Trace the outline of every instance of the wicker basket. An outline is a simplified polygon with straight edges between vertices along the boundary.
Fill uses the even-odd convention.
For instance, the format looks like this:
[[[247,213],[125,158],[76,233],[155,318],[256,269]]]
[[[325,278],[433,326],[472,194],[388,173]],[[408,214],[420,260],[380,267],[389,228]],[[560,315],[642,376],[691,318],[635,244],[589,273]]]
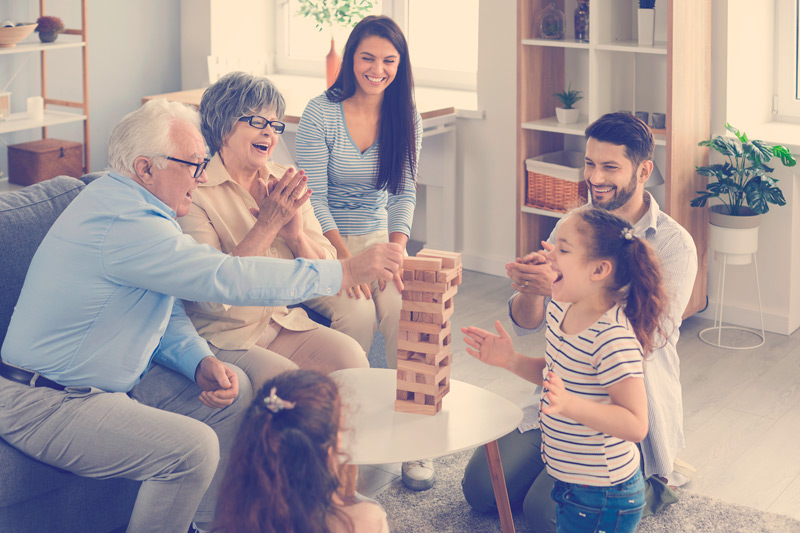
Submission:
[[[526,205],[532,207],[563,213],[588,202],[587,186],[583,178],[584,153],[576,151],[560,151],[540,155],[526,160],[526,168],[528,176]]]

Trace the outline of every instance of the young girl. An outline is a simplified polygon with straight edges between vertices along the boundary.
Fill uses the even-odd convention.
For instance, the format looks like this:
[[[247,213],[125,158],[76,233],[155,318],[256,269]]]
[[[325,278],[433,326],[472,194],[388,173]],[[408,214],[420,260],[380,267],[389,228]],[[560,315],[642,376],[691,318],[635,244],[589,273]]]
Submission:
[[[337,386],[331,379],[315,371],[293,370],[278,375],[266,382],[254,400],[241,427],[232,451],[229,465],[219,493],[215,531],[230,533],[262,532],[267,533],[388,533],[386,515],[379,505],[370,501],[346,504],[337,492],[345,465],[340,462],[339,442],[341,403]]]
[[[549,474],[557,480],[551,495],[557,506],[557,527],[559,532],[596,531],[634,532],[641,517],[644,500],[644,482],[639,468],[640,456],[636,443],[644,438],[648,430],[647,403],[643,379],[643,352],[655,347],[662,333],[658,319],[666,305],[656,258],[648,244],[633,235],[633,229],[627,222],[598,207],[574,210],[559,225],[554,249],[548,253],[548,259],[557,276],[552,286],[552,300],[547,309],[546,353],[544,358],[525,357],[513,350],[511,339],[498,321],[495,325],[498,336],[474,327],[462,329],[470,354],[489,364],[502,367],[545,388],[539,411],[542,433],[542,457]]]

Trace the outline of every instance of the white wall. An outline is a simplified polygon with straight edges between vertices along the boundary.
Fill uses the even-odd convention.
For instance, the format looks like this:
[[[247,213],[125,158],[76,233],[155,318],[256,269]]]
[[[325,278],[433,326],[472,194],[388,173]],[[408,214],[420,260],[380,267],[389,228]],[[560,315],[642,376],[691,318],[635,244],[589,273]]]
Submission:
[[[791,146],[794,140],[771,128],[771,97],[773,92],[774,24],[776,15],[773,2],[766,0],[755,10],[749,0],[714,0],[712,17],[712,96],[711,129],[713,135],[723,134],[726,121],[755,138]],[[762,217],[757,258],[765,327],[769,331],[788,334],[800,327],[800,179],[797,168],[786,169],[778,162],[774,173],[787,201],[787,206],[773,207]],[[729,267],[726,274],[724,320],[729,323],[760,328],[753,265]],[[713,319],[713,310],[719,296],[716,291],[720,264],[712,252],[709,256],[709,308],[701,315]],[[800,146],[792,146],[793,151],[799,159]],[[712,152],[712,162],[721,162],[720,158]]]
[[[457,141],[459,188],[461,195],[456,204],[461,207],[457,219],[463,221],[461,238],[464,268],[505,276],[504,265],[515,258],[516,210],[516,61],[517,46],[516,39],[516,2],[483,0],[480,3],[478,79],[478,107],[485,111],[485,120],[458,119]]]
[[[89,0],[87,9],[90,136],[90,170],[103,170],[107,164],[107,141],[114,126],[123,115],[137,108],[143,96],[180,90],[180,19],[179,0]],[[80,53],[78,48],[48,52],[48,96],[61,99],[82,100],[81,87]],[[39,53],[0,56],[0,83],[4,84],[27,57],[27,62],[9,88],[12,93],[12,112],[25,111],[26,97],[40,94]],[[0,0],[0,17],[17,21],[35,21],[38,16],[38,3],[34,0]],[[80,2],[76,0],[47,0],[46,14],[60,16],[68,27],[78,27],[80,23]],[[65,125],[49,128],[48,136],[82,142],[82,125]],[[39,129],[30,131],[4,135],[0,139],[10,144],[40,139]],[[7,171],[7,151],[0,146],[0,170]]]

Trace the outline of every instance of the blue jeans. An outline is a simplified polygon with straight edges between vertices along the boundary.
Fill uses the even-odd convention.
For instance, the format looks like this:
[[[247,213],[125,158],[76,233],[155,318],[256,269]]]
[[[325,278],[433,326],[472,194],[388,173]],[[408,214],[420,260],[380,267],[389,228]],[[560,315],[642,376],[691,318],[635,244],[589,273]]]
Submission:
[[[621,533],[634,532],[641,518],[645,502],[644,480],[640,470],[627,481],[606,487],[572,484],[556,480],[551,496],[556,503],[557,531],[567,533],[586,532],[609,533],[616,532]]]

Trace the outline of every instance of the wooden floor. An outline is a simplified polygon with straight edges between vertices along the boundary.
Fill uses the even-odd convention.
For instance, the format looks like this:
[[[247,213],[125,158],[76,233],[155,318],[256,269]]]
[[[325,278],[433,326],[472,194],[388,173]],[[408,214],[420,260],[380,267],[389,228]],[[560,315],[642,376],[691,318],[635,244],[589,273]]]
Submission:
[[[680,457],[695,466],[699,473],[685,488],[704,495],[755,508],[800,518],[800,329],[791,336],[768,334],[765,346],[752,350],[727,350],[708,346],[696,337],[700,330],[711,325],[710,321],[693,317],[684,322],[678,348],[681,360],[686,448]],[[465,270],[464,280],[455,299],[455,311],[452,321],[454,359],[451,377],[493,391],[521,404],[530,392],[530,384],[508,372],[485,365],[466,354],[460,327],[472,325],[492,330],[497,318],[509,332],[511,327],[507,311],[507,300],[513,292],[507,279]],[[400,466],[361,467],[358,490],[368,496],[374,496],[392,482],[398,482]],[[517,351],[532,354],[542,353],[544,344],[543,334],[514,338]]]

